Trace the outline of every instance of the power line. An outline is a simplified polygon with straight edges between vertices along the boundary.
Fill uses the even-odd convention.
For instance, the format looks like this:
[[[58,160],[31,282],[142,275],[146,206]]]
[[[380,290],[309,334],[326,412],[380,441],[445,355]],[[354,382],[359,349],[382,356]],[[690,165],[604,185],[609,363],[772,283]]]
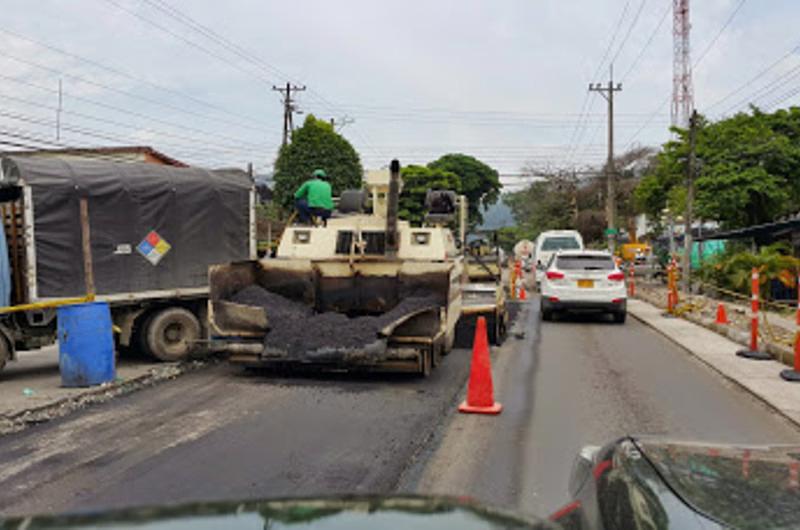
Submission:
[[[628,76],[632,73],[647,51],[664,23],[667,19],[672,7],[671,5],[667,4],[666,8],[663,13],[655,29],[650,33],[650,37],[642,48],[637,56],[628,69],[622,77],[620,82],[625,82]]]
[[[739,109],[749,103],[754,103],[785,86],[800,75],[800,64],[791,69],[755,91],[748,96],[742,99],[727,109],[725,114],[729,114],[735,110]]]
[[[206,47],[199,44],[170,29],[135,11],[128,9],[116,0],[105,0],[106,2],[152,26],[191,46],[241,72],[251,76],[255,76],[259,81],[270,86],[273,81],[250,70],[246,69],[214,52]]]
[[[179,10],[159,0],[143,0],[143,1],[174,19],[185,25],[233,53],[239,57],[257,66],[266,71],[284,78],[291,82],[299,85],[303,83],[286,74],[276,67],[268,63],[253,53],[226,38],[200,23]],[[313,89],[309,88],[308,93],[335,114],[339,113],[333,104]],[[358,128],[353,128],[354,132],[360,136],[367,147],[374,151],[370,141],[366,137]],[[148,19],[126,10],[144,20]],[[116,0],[105,0],[117,5]],[[221,60],[218,56],[213,55]]]
[[[726,21],[708,45],[696,60],[693,66],[694,70],[711,50],[742,8],[747,0],[740,0],[739,3]]]
[[[103,131],[78,127],[67,125],[62,125],[62,130],[83,136],[112,142],[123,145],[129,145],[132,143],[140,143],[137,141],[133,141],[129,138],[121,138]],[[52,121],[48,119],[4,111],[0,111],[0,116],[10,119],[30,124],[48,127],[52,127]],[[186,146],[171,146],[167,144],[162,145],[172,148],[177,155],[184,157],[194,157],[200,154],[206,155],[210,152],[231,152],[223,149],[207,148],[204,147],[202,151],[188,151]]]
[[[630,139],[626,144],[626,151],[631,147],[642,132],[649,126],[652,121],[667,105],[671,101],[671,96],[669,93],[666,98],[662,102],[659,106],[650,116],[640,128],[632,135]]]
[[[161,91],[175,95],[205,107],[239,118],[255,123],[261,123],[250,116],[233,112],[219,105],[198,98],[186,92],[163,86],[115,67],[82,56],[55,46],[51,44],[35,40],[10,30],[4,28],[0,28],[0,32],[11,36],[15,38],[55,52],[62,55],[85,63],[116,75],[157,89]]]
[[[73,74],[54,68],[43,65],[8,53],[4,51],[0,51],[0,56],[67,78],[99,88],[154,105],[173,110],[209,121],[213,121],[229,125],[233,125],[239,127],[244,127],[261,132],[266,132],[264,129],[235,122],[222,118],[208,116],[192,111],[158,100],[147,97],[101,83]]]
[[[595,72],[590,79],[593,81],[601,72],[620,31],[624,19],[630,6],[630,0],[627,0],[624,6],[620,16],[613,31],[611,39],[608,44]],[[581,120],[579,117],[579,122],[574,131],[570,140],[570,144],[574,144],[576,150],[579,140],[579,134],[582,138],[582,130],[585,126],[581,124]],[[589,93],[585,93],[581,114],[583,114],[588,105],[589,113],[593,107],[594,101],[589,97]],[[569,155],[570,160],[573,155]]]
[[[169,121],[125,108],[94,100],[87,97],[76,95],[70,95],[71,99],[83,102],[89,105],[121,113],[145,120],[154,123],[158,123],[186,131],[191,131],[212,138],[220,138],[242,144],[249,144],[249,142],[243,139],[206,131],[198,128],[189,126],[183,123]],[[0,79],[2,79],[34,88],[53,94],[57,94],[57,90],[19,79],[0,74]]]
[[[695,62],[693,66],[695,69],[716,44],[720,37],[731,23],[742,7],[746,0],[740,0],[740,2],[714,37]],[[671,98],[670,98],[669,94],[666,99],[657,107],[641,127],[631,138],[627,144],[626,149],[633,145],[633,144],[641,133],[650,123],[655,117],[669,102]]]
[[[615,54],[611,60],[611,64],[615,64],[621,52],[628,40],[640,17],[644,7],[647,3],[647,0],[642,0],[636,13],[622,41]]]
[[[192,137],[146,128],[136,126],[132,124],[94,116],[75,111],[61,109],[61,114],[74,116],[79,118],[125,128],[129,129],[134,128],[139,132],[144,132],[190,142],[195,144],[207,141]],[[0,99],[16,102],[25,105],[42,109],[58,111],[57,107],[50,106],[29,100],[6,94],[0,93]],[[227,144],[216,142],[213,146],[242,152],[263,149],[265,146],[247,143]]]
[[[720,105],[742,91],[749,86],[762,79],[766,74],[788,58],[794,55],[800,48],[800,43],[796,43],[791,49],[778,59],[765,68],[722,98],[707,107],[707,111]]]

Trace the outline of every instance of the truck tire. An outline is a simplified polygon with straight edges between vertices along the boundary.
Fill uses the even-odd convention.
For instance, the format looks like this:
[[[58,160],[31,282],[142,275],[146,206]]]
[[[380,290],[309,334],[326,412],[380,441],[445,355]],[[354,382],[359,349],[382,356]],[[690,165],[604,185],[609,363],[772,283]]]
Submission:
[[[8,361],[11,357],[11,349],[8,340],[0,334],[0,371],[2,371]]]
[[[170,307],[159,311],[150,316],[145,322],[141,334],[143,346],[147,353],[162,361],[176,361],[185,360],[193,350],[195,343],[201,336],[201,326],[197,317],[191,312],[186,309],[177,307]]]
[[[422,356],[420,360],[421,364],[419,375],[423,378],[427,378],[431,375],[433,367],[433,353],[432,349],[423,351]]]

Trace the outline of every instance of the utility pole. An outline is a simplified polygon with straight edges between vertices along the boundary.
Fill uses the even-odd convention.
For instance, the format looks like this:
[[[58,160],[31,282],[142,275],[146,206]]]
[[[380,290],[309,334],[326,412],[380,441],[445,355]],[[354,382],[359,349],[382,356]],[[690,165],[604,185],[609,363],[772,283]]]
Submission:
[[[291,83],[287,82],[285,87],[272,86],[272,90],[279,92],[282,94],[284,106],[283,129],[282,146],[286,146],[289,141],[291,133],[293,129],[293,113],[297,110],[294,104],[296,102],[292,97],[292,93],[306,90],[305,86],[292,85]]]
[[[56,140],[60,140],[61,122],[61,117],[63,105],[63,100],[62,81],[63,80],[59,79],[58,84],[58,103],[56,113]]]
[[[616,222],[616,173],[614,161],[614,93],[622,90],[622,84],[618,83],[615,87],[613,80],[613,63],[610,68],[610,77],[607,87],[599,83],[589,85],[589,91],[598,93],[604,97],[608,103],[608,157],[606,167],[607,193],[606,204],[607,227],[606,234],[608,238],[608,247],[611,254],[615,251],[617,231]]]
[[[579,219],[579,210],[577,198],[578,184],[578,180],[577,171],[573,168],[572,183],[572,196],[571,198],[573,210],[573,218],[574,226],[577,230]]]
[[[686,205],[684,217],[685,224],[684,233],[684,251],[682,259],[682,291],[688,295],[690,287],[690,276],[692,241],[693,205],[695,192],[694,185],[694,180],[696,168],[696,148],[697,124],[698,116],[695,109],[690,116],[689,125],[689,152],[687,164],[687,186]]]

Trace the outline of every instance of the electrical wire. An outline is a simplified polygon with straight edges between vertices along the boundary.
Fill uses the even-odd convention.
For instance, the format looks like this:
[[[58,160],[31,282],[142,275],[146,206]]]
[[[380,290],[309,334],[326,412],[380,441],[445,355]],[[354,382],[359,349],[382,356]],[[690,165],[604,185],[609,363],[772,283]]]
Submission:
[[[723,97],[707,107],[706,108],[707,112],[720,105],[756,82],[762,80],[764,76],[783,62],[797,53],[800,48],[800,41],[787,52],[768,66],[759,72],[754,76]]]
[[[209,116],[182,108],[162,101],[137,94],[73,74],[26,59],[14,55],[0,49],[0,56],[45,71],[92,86],[99,88],[127,97],[148,103],[159,107],[166,108],[202,119],[239,127],[244,127],[261,132],[267,132],[265,129],[239,123],[222,118]]]
[[[277,75],[297,84],[304,84],[283,72],[278,68],[265,61],[256,55],[195,20],[179,10],[159,0],[141,0],[144,2],[183,24],[191,29],[225,48],[232,53],[265,71]],[[335,114],[339,113],[331,102],[314,89],[309,87],[307,91],[309,95],[317,100],[323,106],[327,108]],[[368,149],[374,151],[371,142],[357,125],[353,129]],[[106,1],[119,6],[116,0],[106,0]],[[139,16],[140,19],[147,20],[146,17]],[[138,16],[129,10],[125,11]]]
[[[164,86],[109,65],[82,56],[55,46],[51,44],[35,40],[8,29],[0,27],[0,33],[8,35],[19,40],[25,41],[37,46],[90,65],[110,73],[173,95],[175,95],[210,109],[224,113],[234,117],[243,119],[253,123],[262,123],[250,116],[233,112],[219,105],[198,98],[189,93]]]
[[[702,61],[716,44],[719,39],[745,4],[747,0],[741,0],[729,17],[708,45],[696,60],[691,68],[696,69]]]
[[[59,112],[64,115],[70,115],[79,118],[125,128],[128,129],[134,128],[139,132],[152,134],[180,140],[184,140],[194,144],[201,143],[207,141],[196,138],[148,128],[140,127],[129,123],[125,123],[105,118],[102,118],[79,112],[46,105],[26,99],[6,94],[0,93],[0,100],[4,100],[16,102],[28,106]],[[264,149],[267,145],[262,145],[250,143],[244,143],[228,144],[216,142],[213,146],[242,152],[257,149]]]
[[[630,74],[633,72],[651,45],[662,26],[663,25],[672,9],[672,6],[668,3],[664,12],[655,28],[651,33],[649,38],[637,56],[628,69],[621,78],[620,82],[625,82]]]
[[[590,80],[591,83],[596,79],[602,70],[609,55],[613,47],[628,11],[630,6],[630,0],[627,0],[622,11],[612,35],[611,39],[608,44],[595,72]],[[579,135],[582,140],[582,130],[586,126],[580,123],[579,118],[579,123],[576,127],[570,140],[570,144],[575,146],[576,150],[579,143]],[[589,109],[584,112],[590,112],[594,104],[595,98],[591,98],[591,94],[587,92],[584,98],[584,103],[582,109]],[[568,164],[572,163],[573,153],[568,156]]]
[[[145,120],[149,123],[158,123],[185,131],[190,131],[211,138],[227,140],[237,143],[248,144],[248,141],[240,138],[224,135],[207,131],[178,122],[173,122],[114,105],[94,100],[90,98],[82,96],[69,94],[69,98],[92,106],[110,110]],[[4,79],[11,82],[38,89],[53,94],[58,94],[58,90],[50,87],[45,87],[31,82],[0,74],[0,79]]]
[[[630,36],[640,17],[644,7],[647,4],[647,0],[642,0],[636,13],[622,41],[615,54],[611,60],[611,64],[615,64],[619,56],[627,42]]]

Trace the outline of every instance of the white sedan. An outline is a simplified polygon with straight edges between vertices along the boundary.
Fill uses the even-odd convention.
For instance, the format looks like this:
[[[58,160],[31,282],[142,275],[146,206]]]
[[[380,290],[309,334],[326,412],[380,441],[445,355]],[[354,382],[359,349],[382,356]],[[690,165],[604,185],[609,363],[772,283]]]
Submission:
[[[611,313],[616,323],[624,323],[626,318],[626,308],[627,296],[625,282],[625,275],[617,266],[614,259],[607,251],[561,251],[553,255],[544,273],[541,285],[541,312],[543,320],[552,320],[554,313],[561,311],[592,311]]]

